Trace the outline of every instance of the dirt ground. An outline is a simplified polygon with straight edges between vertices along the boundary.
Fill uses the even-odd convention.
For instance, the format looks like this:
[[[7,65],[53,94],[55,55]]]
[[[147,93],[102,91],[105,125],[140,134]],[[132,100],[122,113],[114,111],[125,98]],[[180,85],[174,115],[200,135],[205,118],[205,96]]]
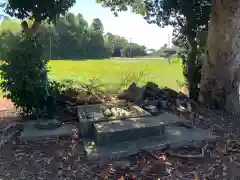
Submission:
[[[81,137],[76,134],[72,138],[53,139],[49,139],[45,141],[23,142],[18,141],[17,136],[13,139],[1,149],[0,158],[0,179],[5,180],[18,180],[22,179],[29,180],[62,180],[113,179],[144,179],[188,180],[194,179],[195,180],[225,180],[235,180],[240,179],[240,150],[237,145],[232,153],[233,148],[227,152],[223,142],[211,149],[211,153],[205,153],[205,157],[197,159],[174,157],[164,152],[159,152],[151,153],[143,152],[136,155],[117,161],[102,162],[100,165],[91,163],[86,160],[81,141]],[[238,139],[240,134],[240,118],[230,116],[222,112],[203,109],[199,109],[195,114],[196,118],[191,118],[197,126],[205,128],[209,127],[215,132],[223,137],[222,139],[229,140]],[[1,130],[18,118],[13,118],[13,106],[11,102],[5,99],[1,99],[0,104]],[[75,123],[73,113],[62,113],[59,118],[68,123]],[[10,115],[12,118],[5,118]]]

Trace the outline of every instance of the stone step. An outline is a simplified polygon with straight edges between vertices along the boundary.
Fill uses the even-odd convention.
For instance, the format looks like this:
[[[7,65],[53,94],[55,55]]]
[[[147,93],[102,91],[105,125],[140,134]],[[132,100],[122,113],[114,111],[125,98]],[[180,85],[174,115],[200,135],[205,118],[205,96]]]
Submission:
[[[201,144],[204,146],[205,142],[212,142],[216,141],[219,137],[212,135],[208,129],[206,130],[197,128],[191,129],[186,128],[173,125],[166,127],[166,133],[164,137],[158,136],[144,138],[132,141],[120,142],[112,143],[107,145],[101,146],[96,144],[90,140],[85,140],[84,145],[87,156],[90,160],[96,160],[103,159],[112,158],[116,159],[129,156],[129,155],[133,155],[143,150],[152,151],[158,151],[163,149],[168,148],[172,149],[185,146],[190,146],[196,144]]]
[[[189,122],[184,119],[182,119],[175,115],[170,113],[163,113],[157,116],[152,116],[133,118],[129,118],[125,120],[117,120],[106,122],[102,122],[94,125],[93,130],[94,128],[95,139],[97,144],[101,144],[114,143],[120,141],[127,141],[154,136],[164,136],[164,129],[166,125],[176,124],[180,123],[184,123]]]
[[[94,124],[95,132],[96,143],[99,145],[104,145],[106,144],[119,142],[126,141],[135,140],[146,137],[153,136],[159,136],[164,135],[164,124],[163,124],[157,119],[151,118],[153,119],[137,118],[130,118],[132,119],[124,120],[118,120],[110,122],[105,122],[97,124]]]
[[[78,132],[78,129],[76,125],[72,124],[63,124],[59,127],[55,129],[42,129],[36,128],[36,124],[40,122],[36,120],[31,120],[24,123],[23,130],[20,135],[19,139],[20,141],[31,140],[41,140],[54,137],[70,137],[74,134]]]
[[[168,113],[164,113],[157,116],[141,117],[135,118],[131,118],[124,120],[117,120],[105,122],[97,123],[99,124],[94,124],[94,131],[96,143],[100,145],[104,145],[105,144],[118,142],[135,140],[148,137],[157,136],[162,136],[164,137],[165,130],[164,130],[166,125],[175,124],[181,122],[186,122],[186,120],[182,119],[181,120],[178,116]]]

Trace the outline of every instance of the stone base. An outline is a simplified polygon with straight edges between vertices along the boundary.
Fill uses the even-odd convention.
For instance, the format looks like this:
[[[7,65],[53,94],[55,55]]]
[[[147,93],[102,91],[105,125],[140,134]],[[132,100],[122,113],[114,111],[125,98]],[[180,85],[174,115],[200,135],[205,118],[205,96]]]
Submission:
[[[112,159],[116,159],[129,156],[130,155],[134,155],[142,150],[153,151],[161,150],[168,147],[173,148],[181,147],[183,146],[190,145],[194,142],[199,142],[201,143],[205,141],[215,141],[219,137],[211,135],[209,131],[196,128],[194,129],[188,129],[184,127],[175,126],[166,127],[166,133],[165,137],[161,136],[149,137],[148,138],[131,141],[118,143],[114,144],[110,144],[103,146],[96,145],[92,140],[87,139],[84,141],[84,145],[85,151],[89,160],[95,161],[102,160],[110,158]]]
[[[128,120],[119,120],[111,122],[105,122],[97,124],[94,125],[96,142],[98,145],[102,145],[113,144],[117,142],[122,142],[127,141],[136,140],[148,137],[159,136],[164,136],[164,131],[165,125],[160,122],[159,119],[149,118],[150,119],[140,118],[132,118]]]
[[[55,129],[39,129],[35,127],[35,126],[38,121],[29,121],[24,124],[23,131],[22,131],[20,136],[20,140],[38,140],[47,138],[52,137],[56,137],[69,136],[73,135],[74,132],[78,132],[78,130],[76,126],[71,124],[63,124],[59,127]]]
[[[189,122],[183,119],[182,119],[175,115],[168,113],[164,113],[157,116],[140,117],[136,118],[129,118],[125,120],[117,120],[110,122],[104,122],[96,124],[94,124],[94,130],[96,143],[99,145],[111,144],[112,143],[119,142],[123,142],[127,141],[136,140],[143,138],[157,136],[164,136],[165,134],[165,126],[181,123],[185,123]]]
[[[82,106],[78,106],[77,110],[78,112],[78,118],[80,125],[80,132],[84,137],[88,138],[92,138],[92,136],[94,133],[94,124],[97,124],[103,122],[114,121],[120,119],[128,119],[132,117],[114,117],[106,118],[101,112],[101,107],[114,107],[114,104],[109,104],[107,105],[92,105]],[[150,116],[151,114],[139,107],[131,104],[129,107],[130,108],[132,112],[136,113],[140,117]],[[126,102],[123,106],[123,104],[120,106],[119,104],[119,107],[124,106],[127,106]]]

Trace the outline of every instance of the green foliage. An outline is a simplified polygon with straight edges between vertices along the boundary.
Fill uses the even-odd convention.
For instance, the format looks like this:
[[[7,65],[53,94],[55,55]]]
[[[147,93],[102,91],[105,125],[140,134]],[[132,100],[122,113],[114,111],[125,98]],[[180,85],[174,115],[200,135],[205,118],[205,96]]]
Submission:
[[[201,74],[202,64],[204,56],[204,52],[199,52],[197,56],[196,61],[193,63],[196,65],[194,65],[196,69],[194,72],[193,79],[193,81],[197,89],[197,92],[199,92],[199,87],[201,79]],[[188,68],[187,57],[187,53],[183,51],[184,52],[179,53],[180,58],[181,56],[182,62],[183,74],[186,82],[189,82],[187,81],[188,75]]]
[[[193,29],[190,30],[196,30],[200,26],[208,26],[209,17],[211,6],[211,0],[191,0],[193,1],[185,0],[180,1],[178,0],[154,0],[156,1],[148,0],[118,0],[114,1],[102,0],[97,0],[97,2],[101,4],[105,7],[110,7],[113,12],[117,13],[121,11],[127,11],[130,6],[133,11],[142,15],[143,15],[146,20],[150,23],[158,24],[159,26],[163,27],[167,25],[171,25],[175,27],[179,26],[183,28],[189,25],[189,21]]]
[[[115,16],[118,16],[118,12],[123,11],[127,11],[129,7],[132,7],[132,10],[137,13],[143,15],[145,15],[147,11],[147,6],[146,2],[149,2],[145,0],[116,0],[112,1],[106,0],[96,0],[96,2],[101,4],[105,7],[110,7],[113,12],[114,12]]]
[[[8,5],[6,11],[10,16],[15,17],[19,19],[25,19],[31,17],[38,21],[47,20],[51,22],[57,20],[55,19],[61,15],[65,15],[66,12],[75,4],[76,0],[57,0],[59,1],[53,0],[20,0],[22,1],[16,0],[8,0]]]
[[[47,75],[47,60],[43,59],[44,51],[43,41],[36,38],[32,38],[31,35],[36,32],[38,26],[42,21],[55,22],[62,15],[63,15],[75,4],[76,0],[30,0],[24,0],[20,1],[16,0],[9,0],[7,3],[7,8],[4,10],[11,16],[23,20],[33,20],[34,22],[32,29],[30,26],[23,29],[25,33],[23,37],[19,34],[15,36],[3,33],[0,40],[1,41],[1,45],[0,49],[5,61],[0,68],[1,81],[0,86],[7,98],[11,99],[17,108],[21,108],[23,112],[28,115],[45,116],[52,116],[55,109],[55,97],[57,90],[57,84],[49,82]],[[43,37],[53,32],[47,28],[43,28]],[[70,17],[68,17],[69,22],[73,24]]]
[[[73,92],[77,95],[78,94],[83,94],[87,97],[91,97],[93,95],[96,97],[100,97],[104,96],[105,92],[105,89],[104,84],[101,80],[97,78],[91,77],[88,82],[79,82],[72,79],[67,80],[63,80],[60,84],[62,85],[63,92]]]
[[[104,28],[102,23],[100,19],[98,18],[97,18],[93,19],[93,21],[91,27],[93,31],[98,31],[102,33],[104,32]]]
[[[76,15],[69,13],[65,16],[60,18],[58,22],[54,24],[49,25],[44,21],[38,29],[38,33],[37,34],[40,40],[44,47],[43,55],[45,59],[97,59],[108,58],[111,56],[116,56],[118,57],[122,55],[127,56],[144,56],[146,47],[133,43],[130,44],[126,38],[114,35],[110,33],[103,35],[104,28],[101,21],[97,18],[93,20],[92,24],[88,25],[88,24],[81,14]],[[20,22],[15,20],[4,20],[0,31],[5,32],[9,30],[14,33],[20,30]],[[3,36],[0,35],[1,46],[8,43]],[[4,54],[4,51],[0,49],[0,53]],[[5,59],[2,55],[0,59]],[[17,28],[16,23],[18,26]]]
[[[195,67],[196,63],[198,48],[202,47],[201,40],[200,43],[197,39],[198,36],[208,30],[209,21],[209,17],[211,9],[212,1],[210,0],[146,0],[119,0],[115,1],[101,0],[97,0],[97,2],[102,4],[105,7],[110,7],[112,11],[116,14],[120,11],[126,11],[131,6],[132,10],[143,15],[147,22],[156,24],[161,27],[166,27],[164,26],[170,25],[175,28],[173,34],[175,39],[182,39],[181,43],[184,42],[183,44],[179,44],[175,43],[175,45],[186,46],[185,48],[188,49],[187,66],[189,69],[188,78],[189,90],[190,98],[197,99],[196,94],[196,87],[192,87],[195,82],[192,82],[193,79],[197,79],[199,77],[192,77],[201,72],[193,72],[199,69]]]
[[[86,92],[87,95],[94,95],[100,93],[104,92],[103,91],[104,86],[101,80],[97,78],[93,78],[95,77],[91,78],[90,77],[89,82],[81,84],[81,89],[85,92]]]
[[[46,67],[47,61],[43,59],[42,54],[43,48],[41,44],[37,39],[33,39],[13,38],[7,49],[6,56],[6,61],[4,61],[0,68],[0,73],[2,81],[0,85],[6,97],[12,100],[16,107],[21,109],[24,113],[28,115],[47,116],[51,116],[54,111],[54,98],[53,93],[56,93],[56,89],[52,87],[48,80],[47,75]]]
[[[139,84],[142,79],[143,81],[143,77],[144,78],[149,74],[145,71],[147,70],[141,70],[138,72],[129,72],[126,74],[125,74],[121,77],[120,86],[121,89],[129,87],[130,84],[134,82],[137,84]]]
[[[127,46],[123,47],[122,53],[127,57],[131,57],[144,56],[146,55],[146,47],[144,46],[140,46],[137,44],[133,43],[129,43]]]
[[[197,90],[197,94],[199,91],[199,87],[201,79],[201,74],[202,64],[204,57],[205,46],[207,37],[207,31],[202,31],[203,29],[197,34],[196,39],[198,46],[196,54],[196,59],[194,63],[194,66],[195,70],[193,76],[193,81]],[[174,31],[174,38],[173,43],[174,45],[180,47],[182,50],[177,54],[182,58],[183,74],[184,76],[187,83],[188,75],[188,65],[187,61],[188,49],[188,43],[186,37],[181,34],[177,33],[177,31]]]

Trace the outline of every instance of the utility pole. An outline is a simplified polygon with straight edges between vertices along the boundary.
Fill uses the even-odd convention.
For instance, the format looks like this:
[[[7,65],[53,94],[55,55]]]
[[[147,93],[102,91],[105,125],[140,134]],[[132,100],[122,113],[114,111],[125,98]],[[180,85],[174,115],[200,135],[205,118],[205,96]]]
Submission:
[[[170,34],[168,34],[168,48],[170,48],[170,44],[171,38]]]
[[[114,35],[112,41],[113,43],[113,48],[112,46],[113,50],[112,56],[113,54],[114,56],[115,50],[116,39]]]
[[[49,44],[49,54],[50,52],[49,56],[49,60],[51,60],[52,56],[52,47],[51,49],[52,45],[52,37],[50,33]]]
[[[170,34],[168,34],[168,47],[170,51]],[[171,58],[169,54],[168,57],[168,63],[171,64]]]
[[[129,43],[130,43],[129,50],[129,56],[132,57],[131,46],[131,37]]]

